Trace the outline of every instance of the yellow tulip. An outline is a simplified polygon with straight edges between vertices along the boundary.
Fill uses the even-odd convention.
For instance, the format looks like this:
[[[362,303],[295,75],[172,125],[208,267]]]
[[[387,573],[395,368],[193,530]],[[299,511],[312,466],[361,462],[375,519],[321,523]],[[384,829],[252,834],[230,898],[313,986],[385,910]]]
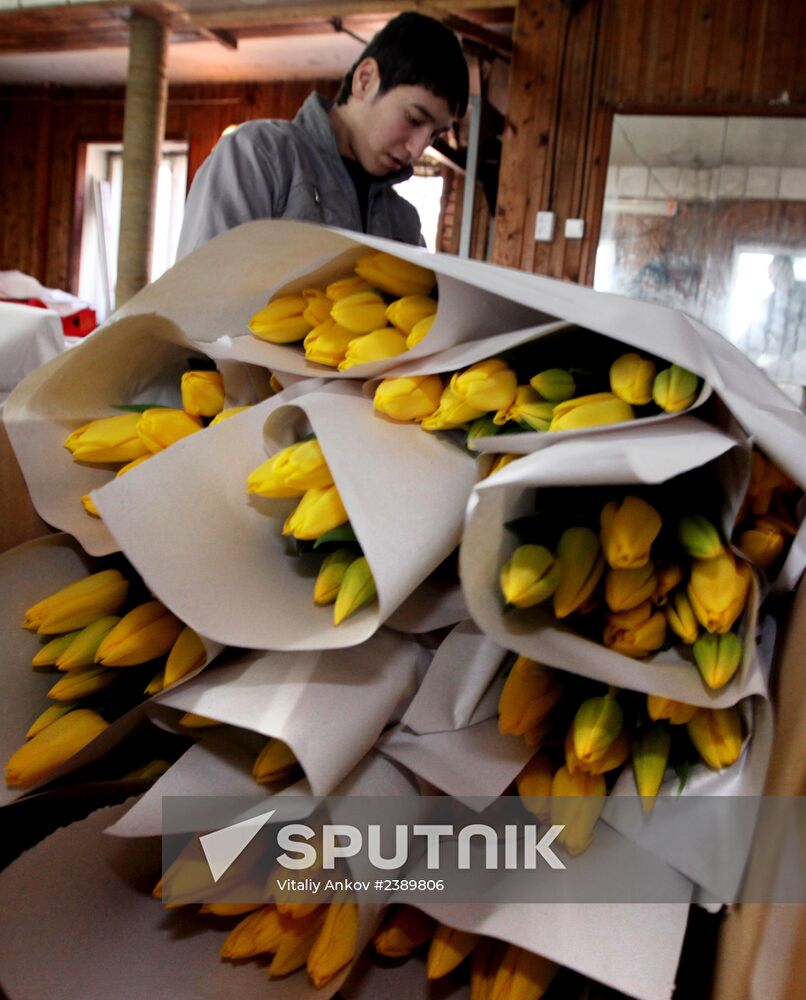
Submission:
[[[314,587],[314,603],[319,606],[325,606],[335,602],[348,567],[357,557],[355,552],[345,548],[341,548],[328,554],[322,562]]]
[[[696,399],[699,380],[695,374],[677,365],[663,370],[656,376],[653,386],[653,398],[656,404],[666,412],[675,413],[682,411],[690,407]]]
[[[68,702],[89,696],[107,688],[117,680],[119,675],[114,671],[98,667],[79,669],[67,672],[48,692],[48,697],[60,702]]]
[[[698,709],[694,706],[650,693],[647,697],[647,709],[649,717],[654,721],[667,720],[673,725],[680,725],[688,723]]]
[[[214,728],[223,725],[222,721],[217,720],[191,712],[187,712],[180,716],[178,720],[179,725],[186,728]]]
[[[306,359],[313,363],[321,364],[336,368],[344,358],[348,347],[351,340],[355,339],[356,334],[339,325],[333,319],[329,318],[316,326],[305,336],[303,344]]]
[[[79,708],[57,719],[16,750],[6,765],[6,782],[10,788],[24,788],[32,786],[43,779],[89,744],[108,727],[108,723],[99,715],[91,710]]]
[[[642,567],[649,561],[651,546],[660,531],[662,523],[660,515],[650,504],[635,496],[626,496],[621,503],[613,500],[604,506],[600,515],[601,541],[605,559],[612,568],[628,569]]]
[[[93,517],[100,518],[100,514],[90,494],[86,494],[81,496],[81,501],[86,513]]]
[[[427,296],[417,295],[408,295],[395,300],[387,308],[385,313],[386,319],[405,334],[410,334],[415,326],[424,319],[434,316],[437,310],[437,304],[435,300]]]
[[[544,432],[548,430],[551,422],[555,404],[545,400],[529,385],[517,386],[514,398],[509,406],[499,409],[492,418],[495,425],[503,425],[510,421],[523,425],[534,431]]]
[[[501,589],[507,605],[522,608],[530,607],[545,601],[556,591],[561,579],[561,566],[548,549],[539,545],[528,544],[518,546],[500,571],[499,578]]]
[[[281,914],[282,933],[273,958],[268,970],[271,977],[285,976],[305,965],[309,953],[320,932],[326,916],[326,907],[319,907],[307,916],[294,919],[289,919]]]
[[[611,692],[606,695],[587,699],[577,709],[572,725],[574,752],[576,757],[583,766],[593,763],[603,756],[622,730],[623,720],[623,712],[618,702]]]
[[[160,693],[165,687],[165,675],[164,670],[160,670],[152,679],[146,687],[144,693],[149,696],[153,696]]]
[[[487,474],[487,479],[500,471],[512,462],[517,460],[520,456],[515,454],[503,454],[494,457],[494,460]]]
[[[71,453],[74,461],[101,463],[128,462],[146,453],[147,449],[138,434],[137,428],[140,417],[140,412],[135,412],[94,420],[77,428],[65,440],[64,445]]]
[[[555,774],[552,782],[551,823],[565,827],[557,838],[573,856],[582,853],[592,842],[594,829],[603,808],[606,794],[606,783],[603,775],[592,775],[580,770],[572,774],[564,765]]]
[[[258,783],[269,783],[281,780],[296,772],[299,767],[299,763],[291,748],[285,743],[278,739],[270,738],[258,755],[253,766],[252,773]]]
[[[313,540],[347,522],[349,518],[335,484],[324,488],[312,488],[307,490],[293,512],[286,518],[282,531],[283,535],[290,535],[301,540]]]
[[[362,556],[350,563],[345,572],[334,604],[334,625],[338,626],[343,621],[376,597],[377,591],[375,581],[366,557]]]
[[[718,689],[726,685],[732,678],[741,664],[743,649],[742,642],[734,632],[728,632],[723,634],[706,633],[694,643],[692,649],[695,661],[702,677],[708,687],[712,689]]]
[[[585,527],[571,527],[564,531],[558,544],[557,555],[561,571],[561,578],[558,586],[553,595],[553,609],[556,618],[564,618],[580,608],[590,596],[604,573],[604,561],[597,537],[593,531]]]
[[[481,412],[493,412],[510,407],[515,399],[517,388],[517,377],[507,364],[499,359],[492,359],[475,364],[462,371],[456,373],[451,377],[450,386],[455,397]]]
[[[198,417],[212,418],[223,410],[225,398],[223,378],[220,372],[212,370],[191,370],[182,374],[181,381],[182,408],[191,416]]]
[[[331,299],[325,293],[318,289],[304,289],[301,296],[305,299],[306,307],[303,313],[303,319],[313,328],[323,323],[329,318],[333,303]]]
[[[469,1000],[490,1000],[493,983],[504,955],[508,946],[502,941],[493,938],[485,937],[473,951],[471,960],[470,989]]]
[[[348,296],[372,290],[372,286],[357,275],[355,275],[334,281],[326,287],[325,292],[326,296],[333,302],[338,301]]]
[[[59,635],[47,642],[33,657],[31,662],[33,668],[55,665],[58,658],[69,646],[75,637],[80,634],[81,628],[70,632],[63,635]]]
[[[283,931],[277,907],[270,904],[250,913],[231,930],[220,950],[221,959],[240,960],[275,951],[281,938]]]
[[[555,769],[550,758],[546,753],[541,752],[534,755],[527,763],[516,778],[516,788],[525,808],[543,822],[547,822],[550,814],[550,800],[553,775]]]
[[[52,634],[80,629],[101,617],[116,612],[125,601],[129,584],[119,571],[110,569],[86,576],[64,587],[26,610],[22,627],[40,634]]]
[[[692,515],[681,519],[678,525],[678,539],[689,556],[694,559],[712,559],[724,552],[724,547],[718,531],[711,521],[701,515]]]
[[[507,948],[493,978],[488,1000],[538,1000],[545,994],[560,968],[558,964],[510,943]]]
[[[208,426],[211,427],[215,426],[249,409],[249,406],[238,406],[224,409],[213,418]]]
[[[657,573],[657,583],[656,590],[652,597],[653,603],[660,606],[666,603],[668,595],[683,579],[683,570],[679,565],[672,563],[665,563],[658,568]]]
[[[786,540],[786,535],[776,522],[768,518],[759,518],[752,527],[743,531],[739,536],[737,544],[743,554],[763,570],[769,570],[783,553]]]
[[[137,426],[137,431],[143,443],[149,451],[156,453],[167,448],[181,439],[204,428],[200,418],[192,417],[181,409],[166,408],[150,408],[141,414]]]
[[[401,297],[409,295],[429,295],[436,283],[436,275],[430,270],[388,254],[375,252],[361,257],[355,265],[355,272],[372,285],[387,293]]]
[[[651,602],[647,601],[628,611],[610,614],[604,631],[603,643],[615,652],[631,657],[642,658],[659,649],[665,641],[666,621],[664,614],[660,611],[653,611]]]
[[[306,966],[309,977],[317,989],[322,988],[353,960],[356,951],[358,931],[358,909],[355,903],[332,903],[327,907],[324,922],[307,957]]]
[[[247,326],[253,334],[260,339],[277,344],[293,343],[302,339],[311,330],[311,324],[306,321],[303,315],[308,304],[303,295],[289,295],[276,298],[250,318]]]
[[[373,938],[373,947],[377,954],[389,958],[397,958],[406,957],[433,937],[435,921],[423,912],[411,906],[401,905],[393,908],[391,916],[386,919],[383,925]]]
[[[406,349],[406,339],[401,333],[392,327],[387,327],[356,337],[350,341],[343,360],[338,365],[338,371],[344,371],[356,366],[374,361],[387,359],[403,353]]]
[[[458,967],[473,950],[479,940],[479,934],[463,931],[439,923],[430,945],[426,963],[426,975],[429,980],[435,980],[443,977]]]
[[[656,725],[637,734],[632,740],[632,764],[638,793],[642,798],[643,809],[647,812],[651,811],[665,775],[671,746],[671,738],[668,729],[662,725]]]
[[[574,747],[574,730],[572,725],[567,733],[565,744],[565,764],[571,774],[580,769],[591,775],[602,775],[623,765],[630,753],[629,739],[623,728],[602,755],[592,762],[586,763],[578,759]]]
[[[611,367],[609,374],[611,391],[622,400],[633,405],[645,405],[651,401],[656,369],[655,363],[636,353],[626,353],[618,358]]]
[[[302,497],[308,490],[315,489],[323,490],[333,486],[333,478],[318,440],[313,439],[293,444],[276,453],[251,472],[247,480],[247,493],[273,498]]]
[[[112,630],[105,636],[95,654],[95,662],[108,666],[122,667],[137,665],[166,654],[170,650],[183,628],[183,623],[158,600],[150,600],[128,612]]]
[[[749,502],[751,513],[755,515],[763,515],[767,514],[774,496],[778,493],[791,491],[794,487],[792,480],[773,462],[760,453],[757,449],[753,449],[751,456],[750,478],[746,498]]]
[[[111,615],[102,617],[78,632],[68,646],[60,653],[55,662],[57,669],[64,671],[74,670],[94,664],[96,651],[105,637],[120,620],[119,616]]]
[[[563,402],[572,398],[576,390],[576,386],[573,376],[567,369],[553,368],[539,372],[530,379],[530,385],[539,395],[544,400],[555,403]]]
[[[422,341],[430,332],[436,319],[436,312],[430,316],[424,318],[416,323],[406,338],[406,349],[410,350]]]
[[[642,567],[627,569],[609,569],[605,575],[605,599],[611,611],[617,612],[632,609],[654,595],[657,585],[657,579],[652,562],[648,562]]]
[[[63,702],[50,706],[40,713],[31,725],[26,733],[26,739],[31,739],[63,716],[74,710],[78,707],[78,703],[74,702]]]
[[[332,320],[340,326],[350,331],[355,335],[367,334],[383,327],[386,321],[386,304],[382,297],[371,290],[350,295],[337,300],[332,306],[330,315]]]
[[[634,413],[631,406],[611,393],[598,393],[570,399],[555,405],[549,431],[563,431],[618,423],[634,419]]]
[[[116,478],[128,473],[133,469],[137,467],[153,456],[153,452],[147,451],[146,453],[129,462],[116,471]],[[247,407],[239,408],[240,409],[244,409]]]
[[[748,596],[753,573],[747,563],[737,560],[727,551],[723,555],[707,560],[695,560],[692,565],[687,591],[694,612],[700,622],[708,631],[723,634],[730,631],[744,609]]]
[[[684,644],[690,645],[696,641],[699,634],[699,624],[691,604],[685,593],[681,590],[674,593],[663,609],[668,625]]]
[[[519,656],[513,665],[506,679],[499,698],[498,708],[499,718],[499,731],[503,734],[523,735],[532,730],[541,722],[559,700],[562,689],[553,670],[523,656]]]
[[[482,416],[484,412],[472,406],[463,399],[456,395],[450,383],[443,391],[437,409],[430,415],[423,419],[421,425],[423,429],[430,431],[447,430],[457,428]]]
[[[396,420],[403,421],[419,421],[433,414],[438,408],[443,390],[442,380],[438,374],[431,375],[408,376],[386,379],[379,383],[374,393],[374,405],[376,410]]]
[[[203,642],[197,633],[190,626],[185,626],[179,634],[169,652],[164,669],[164,687],[171,686],[190,673],[201,668],[205,663],[207,655]]]
[[[703,761],[712,769],[719,770],[732,765],[741,755],[743,740],[743,725],[741,715],[737,706],[732,706],[724,709],[699,708],[687,725],[688,735]]]

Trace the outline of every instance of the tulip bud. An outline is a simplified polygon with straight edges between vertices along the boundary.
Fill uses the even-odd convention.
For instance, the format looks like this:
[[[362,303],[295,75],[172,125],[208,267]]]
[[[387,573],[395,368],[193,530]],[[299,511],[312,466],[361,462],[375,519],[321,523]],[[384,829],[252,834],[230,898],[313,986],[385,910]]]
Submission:
[[[50,706],[38,715],[26,733],[26,739],[30,739],[67,714],[77,709],[79,703],[73,702],[66,703],[62,702]]]
[[[207,427],[213,427],[249,409],[249,406],[238,406],[224,409],[215,416]]]
[[[555,774],[552,782],[551,823],[565,827],[557,838],[573,856],[582,853],[592,842],[594,828],[603,808],[606,794],[606,783],[603,775],[592,775],[580,770],[572,775],[564,765]]]
[[[453,429],[475,420],[484,415],[484,411],[477,409],[456,395],[450,383],[443,391],[438,408],[430,415],[423,419],[421,425],[424,430],[433,431]]]
[[[699,634],[699,625],[690,602],[684,591],[676,591],[663,609],[667,623],[672,630],[684,644],[690,645],[696,641]]]
[[[143,463],[152,457],[154,453],[148,450],[146,453],[129,462],[117,470],[115,478],[117,478],[129,472]],[[210,426],[215,422],[216,417],[212,422]],[[225,411],[228,413],[232,413],[234,411]],[[246,409],[247,407],[237,408],[240,409]]]
[[[333,304],[330,315],[332,320],[355,335],[367,334],[384,326],[386,321],[386,304],[381,296],[371,291],[366,291],[343,297]]]
[[[151,600],[129,611],[105,637],[95,653],[95,662],[108,666],[122,667],[140,664],[168,653],[184,627],[181,621],[158,600]]]
[[[781,555],[785,546],[786,535],[772,519],[760,518],[755,523],[753,527],[742,532],[738,540],[738,547],[745,556],[765,571],[770,569]]]
[[[603,756],[621,731],[623,723],[623,712],[618,702],[611,692],[605,696],[593,697],[586,700],[578,707],[572,726],[574,750],[576,757],[583,766],[593,763]]]
[[[284,779],[296,771],[299,767],[299,763],[291,748],[285,743],[278,739],[270,738],[257,757],[252,769],[253,776],[260,783],[270,783]]]
[[[335,484],[323,489],[317,488],[308,489],[293,512],[286,519],[282,531],[283,535],[290,535],[301,540],[313,540],[347,522],[349,518]]]
[[[154,696],[164,690],[165,686],[165,675],[164,670],[160,670],[151,680],[143,692],[149,697]]]
[[[430,270],[388,254],[375,252],[361,257],[355,265],[355,271],[370,284],[390,294],[400,297],[410,295],[429,295],[436,283],[436,275]]]
[[[337,324],[331,317],[311,329],[304,339],[303,343],[305,359],[311,362],[337,368],[340,362],[344,360],[350,341],[356,338],[356,334]]]
[[[403,905],[394,908],[391,915],[373,938],[373,947],[377,954],[389,958],[397,958],[406,957],[433,937],[435,924],[433,919],[421,911],[411,906]]]
[[[352,961],[356,951],[358,931],[358,909],[355,903],[331,903],[326,909],[326,914],[320,931],[307,957],[306,965],[308,974],[314,986],[318,989],[324,986]]]
[[[450,380],[450,386],[455,396],[472,407],[482,412],[494,412],[509,407],[515,399],[517,387],[517,378],[514,372],[500,359],[491,359],[476,364],[460,372],[455,373]]]
[[[40,634],[52,634],[80,629],[101,617],[117,611],[125,601],[129,584],[119,571],[111,569],[86,576],[64,587],[26,610],[22,627]]]
[[[503,454],[494,457],[494,461],[487,474],[487,479],[500,471],[512,462],[517,460],[520,456],[513,454]]]
[[[267,905],[251,913],[238,923],[230,932],[221,948],[220,953],[222,959],[237,960],[245,959],[276,950],[282,935],[283,929],[277,907],[273,905]]]
[[[36,668],[54,665],[61,654],[65,651],[76,636],[80,634],[81,630],[80,629],[61,635],[60,635],[46,643],[32,658],[32,667]]]
[[[392,327],[386,327],[354,338],[348,345],[344,359],[338,364],[338,371],[348,370],[355,366],[375,361],[388,359],[403,353],[406,349],[406,339],[401,333]]]
[[[553,415],[555,404],[545,400],[529,385],[517,387],[513,401],[506,407],[499,409],[495,414],[493,419],[495,424],[503,425],[511,421],[519,424],[532,431],[544,432],[548,431]]]
[[[395,300],[387,308],[385,313],[386,319],[405,334],[410,334],[415,326],[422,320],[434,316],[437,310],[437,304],[435,300],[427,296],[413,295],[408,295]]]
[[[209,728],[214,728],[223,725],[221,721],[191,712],[186,712],[178,720],[178,724],[183,727],[192,729]]]
[[[630,752],[629,738],[623,728],[608,747],[602,756],[590,763],[584,763],[577,758],[573,747],[573,728],[572,726],[566,739],[566,765],[571,773],[578,769],[593,775],[601,775],[621,767],[629,756]]]
[[[687,725],[688,736],[706,765],[717,771],[730,766],[737,761],[741,754],[743,741],[743,730],[742,717],[736,705],[723,709],[698,709]]]
[[[611,367],[609,372],[611,390],[619,398],[632,405],[646,405],[652,398],[653,385],[655,378],[656,368],[655,363],[635,353],[626,353],[618,358]]]
[[[671,738],[668,729],[662,725],[656,725],[635,735],[632,744],[632,764],[638,793],[642,798],[642,806],[645,812],[650,812],[662,784],[665,774],[671,747]]]
[[[325,290],[326,295],[332,302],[336,302],[346,297],[364,292],[368,292],[372,290],[372,286],[357,275],[354,275],[349,277],[335,281],[328,285]]]
[[[430,332],[436,319],[436,312],[432,315],[424,318],[416,323],[406,338],[406,349],[410,350],[426,338]]]
[[[426,968],[426,975],[429,980],[435,980],[443,977],[458,967],[473,950],[479,939],[479,934],[463,931],[439,923],[430,945],[427,957]]]
[[[443,390],[442,380],[439,375],[407,376],[385,379],[377,386],[374,396],[374,405],[376,410],[396,420],[405,421],[418,421],[430,416],[438,409]]]
[[[742,642],[734,632],[729,632],[722,634],[705,633],[693,645],[694,659],[705,683],[712,689],[719,689],[729,682],[740,666],[743,651]]]
[[[119,616],[111,615],[102,617],[78,632],[68,646],[61,653],[54,663],[58,670],[67,671],[93,665],[95,661],[95,654],[101,642],[120,620]]]
[[[65,440],[64,445],[71,453],[75,461],[101,463],[128,462],[146,453],[147,449],[138,434],[137,427],[141,413],[135,412],[94,420],[75,429]]]
[[[469,1000],[489,1000],[494,980],[508,946],[502,941],[485,936],[472,953],[470,981],[470,993]]]
[[[108,727],[108,723],[96,713],[87,709],[75,709],[52,722],[15,751],[6,765],[6,784],[12,788],[27,788],[42,780],[90,743]]]
[[[660,648],[665,640],[666,620],[662,612],[653,610],[651,602],[647,601],[630,611],[610,614],[604,632],[603,641],[606,646],[616,652],[630,657],[641,658]]]
[[[505,734],[522,735],[535,728],[551,710],[560,698],[562,690],[553,670],[521,655],[513,665],[506,679],[499,698],[498,710],[499,714],[499,732]]]
[[[699,380],[695,374],[677,365],[663,370],[656,376],[653,386],[652,396],[656,404],[666,412],[675,413],[685,410],[693,404],[696,398]]]
[[[516,778],[516,788],[525,808],[538,819],[547,822],[550,814],[550,800],[553,776],[555,769],[548,755],[542,752],[534,755],[523,768]]]
[[[598,393],[570,399],[555,405],[549,431],[563,431],[618,423],[634,419],[634,413],[631,406],[611,393]]]
[[[305,965],[309,953],[323,925],[326,914],[326,907],[320,907],[305,917],[290,919],[281,915],[281,923],[283,930],[273,958],[268,970],[271,977],[285,976]]]
[[[539,395],[543,399],[550,402],[557,403],[571,399],[576,391],[576,387],[574,379],[570,372],[564,369],[552,368],[539,373],[530,379],[530,385]]]
[[[629,569],[609,569],[605,575],[605,598],[609,608],[615,612],[627,610],[637,606],[652,597],[656,590],[657,580],[652,562],[647,562],[643,567]]]
[[[699,515],[693,515],[681,519],[678,525],[678,539],[691,558],[706,560],[714,558],[725,551],[717,528],[706,517]]]
[[[225,399],[223,378],[220,372],[211,370],[193,370],[183,373],[181,379],[181,388],[182,406],[185,412],[195,417],[215,417],[223,408]]]
[[[201,420],[186,413],[182,410],[164,407],[145,410],[140,416],[137,426],[137,431],[143,443],[149,451],[156,453],[167,448],[184,437],[203,429]]]
[[[325,606],[335,602],[348,567],[357,558],[354,552],[346,548],[342,548],[328,554],[321,565],[314,588],[314,603],[319,606]]]
[[[616,501],[609,502],[603,508],[600,515],[601,541],[605,559],[611,567],[625,569],[642,567],[649,561],[651,546],[660,531],[662,523],[660,515],[653,507],[638,497],[626,496],[620,504]]]
[[[90,494],[86,494],[81,496],[81,502],[87,514],[94,517],[99,518],[101,516]]]
[[[682,569],[679,565],[666,563],[660,566],[657,571],[657,584],[655,592],[652,597],[653,603],[659,606],[666,603],[667,595],[683,580],[683,573]]]
[[[334,612],[334,625],[338,626],[343,621],[376,597],[377,592],[374,579],[366,557],[362,556],[350,563],[346,570],[335,601]]]
[[[731,553],[726,552],[722,555],[710,560],[695,560],[692,565],[687,591],[694,612],[700,622],[708,631],[723,634],[730,630],[743,611],[748,597],[753,572],[747,563],[735,560]]]
[[[247,480],[247,493],[272,498],[302,497],[308,490],[315,489],[323,490],[333,486],[333,478],[318,440],[312,439],[290,445],[276,453],[251,472]]]
[[[308,304],[303,295],[288,295],[279,297],[257,312],[248,322],[249,329],[257,338],[276,344],[287,344],[301,340],[311,330],[311,325],[303,316]]]
[[[673,725],[680,725],[688,723],[697,710],[696,706],[677,701],[660,696],[649,694],[647,698],[647,709],[649,717],[654,721],[667,720]]]
[[[604,569],[604,562],[597,537],[593,531],[585,527],[571,527],[564,531],[558,544],[557,557],[562,575],[553,596],[553,605],[554,613],[557,618],[564,618],[580,607],[592,593],[602,576]]]
[[[792,480],[773,462],[768,459],[754,448],[751,455],[750,479],[747,492],[747,498],[750,502],[750,509],[753,515],[766,515],[776,492],[789,491],[795,488]]]
[[[526,746],[535,750],[541,747],[545,743],[547,738],[551,733],[553,727],[551,718],[545,718],[540,721],[533,727],[523,734],[523,739]]]
[[[318,289],[303,289],[302,296],[306,303],[306,307],[302,314],[304,319],[313,328],[325,322],[330,316],[333,302],[325,293]]]
[[[118,679],[117,672],[97,667],[69,670],[48,692],[48,697],[58,701],[69,702],[83,698],[96,693],[108,687]]]
[[[510,558],[500,571],[499,577],[501,589],[507,605],[522,608],[530,607],[545,601],[556,591],[561,579],[561,566],[546,547],[538,545],[528,544],[517,547]]]
[[[168,687],[176,683],[190,673],[199,669],[204,666],[207,656],[206,650],[200,637],[191,627],[185,626],[179,634],[169,652],[164,669],[164,686]]]
[[[560,968],[557,963],[514,945],[509,944],[493,978],[488,1000],[539,1000],[548,989]]]

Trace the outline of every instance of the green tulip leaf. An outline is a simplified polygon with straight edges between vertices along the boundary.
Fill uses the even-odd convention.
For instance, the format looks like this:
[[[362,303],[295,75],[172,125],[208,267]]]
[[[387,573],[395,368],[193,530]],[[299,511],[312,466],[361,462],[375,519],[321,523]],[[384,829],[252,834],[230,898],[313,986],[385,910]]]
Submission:
[[[340,543],[359,542],[349,522],[329,531],[317,538],[313,546],[314,550],[325,544],[336,542]]]

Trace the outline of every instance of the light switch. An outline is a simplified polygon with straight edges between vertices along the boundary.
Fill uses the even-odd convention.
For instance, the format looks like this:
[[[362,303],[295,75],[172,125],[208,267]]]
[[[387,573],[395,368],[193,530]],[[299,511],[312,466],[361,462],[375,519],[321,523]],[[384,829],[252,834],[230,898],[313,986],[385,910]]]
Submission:
[[[550,242],[554,239],[555,217],[555,213],[551,211],[539,211],[536,216],[535,227],[535,241]]]
[[[584,220],[576,218],[566,219],[564,232],[567,239],[582,239],[584,235]]]

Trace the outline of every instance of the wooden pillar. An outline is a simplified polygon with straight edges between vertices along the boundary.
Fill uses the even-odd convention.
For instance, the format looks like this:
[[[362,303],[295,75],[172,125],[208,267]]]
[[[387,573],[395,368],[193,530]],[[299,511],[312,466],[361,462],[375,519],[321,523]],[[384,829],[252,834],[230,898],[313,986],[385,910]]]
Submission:
[[[148,283],[151,259],[151,245],[154,228],[158,168],[164,131],[167,97],[166,64],[168,29],[164,24],[150,17],[134,12],[130,21],[129,66],[125,102],[121,218],[116,290],[116,305],[117,309]]]

